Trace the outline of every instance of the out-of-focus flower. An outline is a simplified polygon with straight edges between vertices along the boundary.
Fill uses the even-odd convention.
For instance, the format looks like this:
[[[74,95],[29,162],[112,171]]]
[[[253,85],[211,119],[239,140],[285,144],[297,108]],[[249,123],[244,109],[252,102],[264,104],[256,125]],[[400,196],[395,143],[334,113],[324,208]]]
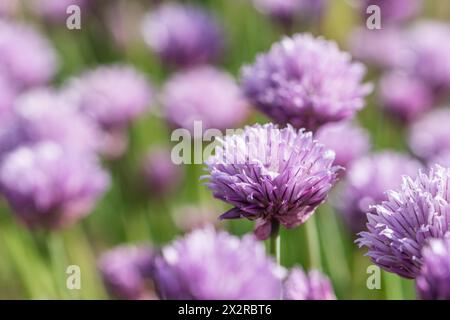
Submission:
[[[285,128],[281,129],[272,124],[247,126],[242,134],[226,135],[216,148],[215,155],[207,159],[206,163],[209,173],[207,186],[213,191],[214,197],[233,205],[232,209],[221,215],[222,219],[246,218],[256,221],[255,235],[262,240],[268,238],[276,226],[280,223],[287,228],[293,228],[305,222],[314,212],[317,206],[324,201],[329,191],[336,181],[339,167],[333,166],[334,152],[326,148],[314,140],[311,133],[306,133],[302,130],[297,131],[289,125]]]
[[[417,23],[408,31],[408,43],[414,59],[409,67],[411,73],[426,83],[438,94],[450,91],[450,42],[443,39],[450,39],[450,25],[446,23],[435,21],[429,21],[425,20]]]
[[[327,277],[316,270],[312,270],[307,273],[302,269],[295,266],[290,272],[288,278],[284,281],[283,296],[283,300],[335,300],[336,298],[330,281]]]
[[[0,18],[5,17],[11,17],[15,15],[19,10],[21,6],[20,1],[18,0],[8,0],[6,1],[1,1],[0,4]]]
[[[10,120],[5,126],[0,135],[0,150],[2,154],[24,144],[31,144],[43,141],[54,141],[62,145],[75,151],[88,152],[97,152],[99,148],[98,140],[100,136],[97,127],[88,119],[78,112],[64,96],[60,95],[56,92],[50,89],[34,89],[21,95],[16,99]]]
[[[95,120],[106,130],[123,129],[139,116],[145,112],[152,102],[153,94],[153,90],[149,82],[144,75],[140,73],[132,67],[124,65],[113,65],[111,66],[101,66],[86,72],[79,77],[69,82],[66,89],[66,93],[70,96],[78,106],[80,110]]]
[[[398,72],[393,72],[386,75],[384,75],[380,82],[380,91],[379,93],[381,106],[389,113],[401,120],[405,122],[409,122],[416,119],[433,106],[433,95],[427,84],[416,78],[406,74]]]
[[[405,65],[410,57],[409,52],[406,46],[406,38],[404,33],[401,29],[393,27],[386,27],[386,28],[370,30],[365,27],[355,28],[350,34],[349,41],[350,52],[351,51],[355,58],[369,64],[380,68],[389,69]]]
[[[12,109],[15,99],[17,95],[17,90],[11,82],[4,76],[0,75],[0,123],[3,125],[7,121],[9,121],[12,113]]]
[[[421,272],[416,281],[418,294],[421,299],[428,300],[450,300],[450,233],[443,239],[431,239],[429,245],[424,248],[422,253],[423,257],[423,264]]]
[[[58,63],[56,53],[48,40],[29,25],[21,24],[4,20],[0,20],[0,72],[11,81],[19,88],[28,88],[34,86],[42,85],[50,81],[57,69]]]
[[[381,19],[381,23],[397,23],[404,22],[417,15],[420,11],[422,7],[422,0],[361,0],[361,7],[362,13],[365,22],[374,11],[367,12],[367,8],[372,5],[377,5],[380,9]]]
[[[183,176],[183,172],[180,166],[176,165],[171,159],[171,154],[170,149],[160,148],[156,149],[153,149],[148,152],[144,160],[142,170],[145,185],[149,190],[151,196],[156,197],[160,197],[169,194],[177,188],[180,184]]]
[[[362,64],[352,62],[351,57],[348,53],[340,51],[336,43],[319,38],[315,38],[309,34],[297,34],[290,38],[285,38],[280,42],[274,44],[269,52],[258,56],[254,65],[244,67],[242,73],[242,87],[250,102],[261,111],[279,124],[291,124],[297,128],[305,128],[313,130],[328,122],[335,122],[353,117],[356,112],[364,107],[364,97],[372,90],[370,85],[361,83],[366,70]]]
[[[364,157],[355,161],[350,167],[347,173],[345,182],[338,191],[337,198],[333,201],[347,224],[354,233],[364,230],[365,223],[367,222],[366,213],[370,211],[371,206],[387,199],[386,191],[400,187],[403,175],[415,176],[421,168],[421,164],[409,156],[389,151],[385,151]]]
[[[215,207],[209,205],[205,205],[199,206],[190,205],[188,206],[184,206],[174,211],[172,216],[175,223],[178,228],[186,232],[192,231],[196,229],[202,228],[208,225],[218,226],[218,222],[217,216],[219,213],[218,209],[214,208]]]
[[[174,75],[166,84],[163,90],[162,97],[162,102],[168,122],[173,126],[185,128],[193,132],[194,124],[195,121],[201,121],[203,130],[211,128],[222,130],[234,128],[239,124],[244,121],[248,113],[247,103],[242,96],[239,88],[232,77],[226,73],[210,67],[203,66],[191,69]]]
[[[302,20],[310,20],[321,16],[326,5],[327,1],[323,0],[253,0],[254,5],[258,10],[285,25],[291,25],[298,17]]]
[[[147,299],[156,299],[151,283],[151,276],[153,260],[153,250],[147,245],[133,246],[130,245],[117,247],[103,254],[99,259],[98,266],[104,283],[107,290],[110,295],[118,299],[136,300]]]
[[[414,154],[424,159],[430,159],[449,149],[450,151],[450,129],[445,124],[450,123],[450,108],[440,108],[432,111],[422,117],[412,124],[409,131],[409,145]]]
[[[125,131],[130,124],[145,112],[152,102],[153,96],[153,88],[145,76],[130,66],[120,65],[113,65],[111,66],[102,66],[83,74],[79,77],[71,80],[66,86],[64,90],[65,95],[73,102],[80,111],[95,121],[102,130],[103,136],[101,146],[101,153],[110,158],[116,158],[121,155],[126,149],[128,140]]]
[[[224,48],[224,39],[223,32],[214,17],[202,8],[193,6],[170,3],[161,5],[145,17],[142,23],[142,31],[144,39],[150,48],[154,50],[159,57],[166,63],[183,67],[212,62],[216,61],[221,54]]]
[[[328,148],[334,151],[336,155],[334,163],[345,168],[348,168],[352,162],[366,154],[370,148],[370,140],[369,133],[363,128],[356,124],[349,122],[344,122],[340,123],[336,123],[325,125],[318,130],[315,136],[317,140]]]
[[[249,299],[260,300],[279,299],[281,295],[281,289],[283,272],[265,253],[263,245],[256,242],[252,236],[248,235],[241,239],[223,232],[217,232],[212,228],[205,228],[194,231],[185,237],[177,240],[170,245],[162,249],[161,255],[155,258],[154,271],[154,281],[160,298],[178,300],[182,299],[191,300],[240,300]]]
[[[386,270],[407,278],[414,278],[418,276],[423,263],[423,259],[421,251],[424,245],[432,238],[442,238],[449,231],[450,215],[449,207],[450,193],[448,187],[450,180],[450,170],[436,165],[427,174],[420,172],[416,178],[405,177],[400,191],[388,191],[388,200],[376,205],[373,212],[367,215],[368,221],[367,225],[368,231],[360,233],[357,242],[360,247],[364,246],[368,247],[368,255],[373,262]]]
[[[437,164],[444,167],[450,167],[450,149],[446,150],[444,150],[435,156],[430,158],[427,163],[429,167],[431,167]]]
[[[30,147],[20,147],[8,154],[2,162],[0,168],[0,190],[7,200],[15,213],[29,227],[57,228],[65,226],[90,213],[94,206],[96,201],[107,188],[109,181],[109,177],[100,167],[92,155],[72,151],[52,142],[42,142]]]
[[[36,14],[52,21],[58,22],[65,21],[69,17],[69,13],[67,11],[70,6],[74,5],[78,7],[82,10],[85,9],[89,1],[85,0],[26,0],[31,8]],[[82,15],[88,12],[82,11]],[[72,13],[70,10],[70,14]]]

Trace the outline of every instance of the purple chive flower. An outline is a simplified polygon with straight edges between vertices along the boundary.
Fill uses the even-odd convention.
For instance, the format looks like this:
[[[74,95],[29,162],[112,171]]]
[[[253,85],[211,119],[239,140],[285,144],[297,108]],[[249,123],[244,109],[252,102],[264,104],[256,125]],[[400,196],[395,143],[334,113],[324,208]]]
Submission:
[[[404,22],[408,20],[417,15],[420,11],[422,7],[422,0],[361,0],[361,8],[364,19],[365,22],[373,12],[367,12],[367,8],[371,5],[376,5],[380,8],[381,20],[382,23],[397,23]]]
[[[397,72],[393,72],[383,76],[380,82],[380,89],[379,96],[381,105],[386,111],[402,121],[409,122],[416,119],[432,107],[433,103],[433,95],[428,86],[419,79],[403,73]]]
[[[98,267],[102,277],[103,281],[108,292],[113,297],[119,299],[135,300],[152,299],[156,298],[151,285],[151,273],[153,261],[153,250],[146,245],[136,246],[129,245],[117,247],[103,254],[100,258],[98,263]]]
[[[46,38],[45,38],[29,25],[22,24],[0,20],[0,72],[7,77],[19,88],[28,88],[45,84],[50,81],[57,69],[58,62],[56,54],[53,48]]]
[[[442,39],[450,39],[450,24],[436,21],[429,21],[425,20],[417,23],[408,31],[408,42],[414,59],[409,67],[411,73],[429,85],[437,95],[443,93],[450,91],[450,42]]]
[[[90,213],[94,206],[96,201],[106,189],[109,182],[109,177],[99,166],[95,159],[90,155],[72,151],[52,142],[42,142],[30,147],[20,147],[10,153],[5,157],[0,166],[0,190],[18,217],[29,227],[57,228],[69,225],[78,219]]]
[[[171,159],[171,154],[170,149],[160,148],[158,149],[150,150],[145,157],[142,169],[142,172],[145,184],[152,196],[159,197],[169,194],[179,186],[182,180],[183,176],[182,168],[175,164]]]
[[[223,31],[213,16],[202,8],[193,6],[170,3],[161,5],[145,17],[142,24],[142,31],[144,39],[150,48],[165,62],[169,64],[183,67],[213,62],[217,60],[221,54],[224,48],[224,42]]]
[[[349,39],[349,46],[351,52],[355,58],[373,66],[384,69],[396,68],[405,65],[409,56],[409,52],[406,46],[406,37],[404,33],[401,29],[393,27],[384,27],[381,29],[370,30],[365,27],[360,27],[351,32]]]
[[[183,238],[176,241],[162,249],[161,255],[155,258],[154,269],[154,281],[160,298],[174,300],[222,300],[243,300],[247,299],[260,300],[278,299],[281,295],[281,283],[282,271],[265,253],[263,245],[256,242],[252,236],[248,235],[241,239],[223,232],[217,232],[212,228],[205,228],[194,231]]]
[[[89,1],[85,0],[28,0],[29,4],[31,8],[36,14],[52,21],[57,22],[65,21],[69,17],[69,13],[67,13],[67,8],[72,5],[78,6],[82,11],[82,15],[87,12],[83,10],[87,5]]]
[[[336,300],[335,294],[330,281],[326,276],[315,270],[309,271],[307,274],[302,268],[294,267],[290,272],[288,278],[284,281],[283,296],[283,300]]]
[[[450,130],[445,124],[450,122],[450,108],[442,108],[440,109],[434,110],[425,115],[412,124],[409,131],[409,145],[414,154],[426,160],[433,158],[443,152],[450,149]]]
[[[367,214],[368,221],[367,225],[368,231],[360,233],[357,242],[360,247],[364,246],[368,247],[368,255],[374,263],[386,270],[407,278],[415,278],[419,275],[423,262],[421,250],[430,238],[442,238],[449,229],[450,217],[449,207],[450,193],[448,187],[450,180],[450,170],[436,165],[427,174],[420,172],[415,179],[405,176],[400,191],[387,191],[388,200],[376,205],[372,213]]]
[[[4,76],[0,75],[0,122],[3,127],[5,123],[10,120],[10,117],[12,113],[13,104],[15,99],[17,95],[17,90],[11,82]]]
[[[359,63],[353,63],[349,54],[338,49],[336,43],[320,38],[315,38],[309,34],[298,34],[290,38],[285,38],[280,42],[274,44],[269,52],[258,56],[254,65],[244,67],[242,74],[242,87],[250,102],[261,111],[279,124],[291,124],[295,127],[313,130],[328,122],[334,122],[351,118],[359,110],[364,107],[364,97],[371,91],[371,86],[361,82],[365,72],[364,66]]]
[[[267,15],[285,25],[291,25],[298,16],[303,20],[320,17],[326,4],[326,0],[253,0],[255,7],[262,13]]]
[[[346,179],[344,183],[338,191],[338,196],[334,203],[338,210],[342,215],[345,221],[354,233],[364,230],[365,223],[367,222],[366,213],[370,211],[371,206],[381,202],[387,199],[386,191],[400,187],[403,175],[415,176],[420,168],[422,168],[420,163],[409,156],[389,151],[383,152],[366,156],[355,161],[346,172]]]
[[[370,140],[369,133],[363,128],[356,124],[349,122],[343,122],[341,123],[334,123],[323,126],[316,133],[315,138],[326,147],[334,151],[336,155],[334,163],[345,168],[349,167],[352,162],[366,154],[370,148]]]
[[[423,264],[421,272],[416,281],[418,294],[421,299],[426,300],[450,300],[450,233],[443,239],[434,239],[430,240],[429,245],[424,248],[422,252],[423,258]]]
[[[223,130],[236,127],[239,124],[244,121],[248,113],[247,104],[242,96],[239,88],[232,77],[226,73],[210,67],[198,67],[174,75],[166,84],[163,90],[162,97],[162,102],[168,122],[175,127],[185,128],[193,132],[194,130],[194,122],[201,121],[202,129],[207,129],[211,128]]]
[[[100,126],[106,130],[123,129],[139,116],[143,114],[150,105],[153,95],[153,89],[145,76],[130,66],[120,65],[112,65],[110,66],[102,66],[86,72],[76,79],[73,79],[66,88],[67,92],[77,104],[81,111],[94,119]]]
[[[78,112],[70,102],[61,95],[50,89],[34,89],[21,95],[16,99],[10,120],[0,134],[0,154],[2,154],[24,144],[31,144],[48,140],[56,142],[65,146],[73,150],[84,152],[94,152],[98,151],[99,147],[98,141],[99,137],[99,132],[95,124]]]
[[[281,129],[272,124],[247,126],[241,134],[227,135],[216,148],[215,155],[207,159],[206,163],[209,174],[209,180],[207,184],[216,198],[233,205],[232,209],[221,215],[221,219],[247,218],[256,221],[255,233],[258,239],[267,239],[279,223],[288,228],[293,228],[305,222],[314,212],[317,206],[324,201],[329,191],[336,181],[339,167],[332,166],[334,159],[334,152],[326,148],[314,140],[311,133],[307,133],[302,130],[297,131],[289,125],[285,128]]]
[[[435,156],[430,158],[427,163],[430,168],[436,164],[437,164],[444,167],[450,167],[450,149],[446,150],[444,150]]]

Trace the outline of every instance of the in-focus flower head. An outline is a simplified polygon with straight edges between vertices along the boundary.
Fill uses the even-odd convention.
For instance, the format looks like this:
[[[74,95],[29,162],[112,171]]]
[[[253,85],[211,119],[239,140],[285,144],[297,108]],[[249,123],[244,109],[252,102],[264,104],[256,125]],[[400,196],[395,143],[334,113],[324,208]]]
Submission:
[[[289,125],[281,130],[274,124],[246,126],[242,133],[225,136],[215,150],[215,155],[207,159],[206,163],[209,173],[207,186],[213,191],[214,197],[233,205],[232,209],[222,215],[221,219],[247,218],[256,221],[255,235],[260,239],[267,239],[275,227],[280,223],[287,228],[293,228],[303,223],[313,214],[316,207],[324,201],[329,191],[336,181],[339,167],[333,166],[334,152],[326,148],[314,140],[311,133],[307,133],[302,130],[297,131]]]
[[[168,80],[162,92],[162,102],[167,119],[171,126],[185,128],[193,132],[194,124],[195,121],[201,121],[202,127],[204,129],[212,128],[221,130],[230,129],[235,127],[245,120],[248,114],[247,104],[245,100],[242,96],[239,88],[234,79],[228,74],[212,67],[202,66],[178,73]]]
[[[0,19],[0,72],[5,75],[19,88],[27,88],[42,85],[48,83],[57,71],[58,61],[55,51],[47,39],[36,30],[29,25],[12,22]]]
[[[149,47],[153,49],[162,60],[169,64],[183,67],[213,62],[217,60],[221,54],[224,48],[224,40],[223,31],[213,16],[202,8],[193,6],[171,3],[161,5],[147,15],[142,22],[142,32],[145,40]]]
[[[450,208],[449,204],[450,196],[450,169],[436,166],[431,168],[428,174],[420,172],[416,178],[412,178],[405,176],[400,191],[387,191],[388,200],[374,206],[373,213],[367,213],[368,221],[367,225],[368,231],[360,233],[357,242],[360,247],[364,246],[368,247],[368,255],[374,263],[386,270],[407,278],[416,278],[419,274],[423,263],[422,248],[433,238],[443,238],[450,227]]]
[[[283,285],[283,300],[336,300],[335,294],[330,281],[325,275],[316,270],[312,270],[307,273],[302,269],[298,267],[294,267],[290,272]]]
[[[450,234],[447,234],[444,239],[432,239],[422,252],[423,258],[423,264],[421,272],[416,281],[418,295],[421,299],[428,300],[450,300]]]
[[[94,206],[96,201],[106,189],[109,183],[109,176],[100,167],[95,158],[89,154],[72,151],[52,142],[42,142],[30,147],[25,146],[17,148],[5,157],[0,166],[0,191],[7,200],[14,212],[29,228],[40,227],[52,229],[69,225],[78,219],[90,213]]]
[[[170,149],[166,149],[161,147],[150,150],[145,157],[143,164],[142,171],[144,182],[151,196],[158,197],[170,194],[173,191],[180,185],[183,177],[183,172],[181,167],[173,163],[171,159],[171,154]]]
[[[445,151],[450,149],[450,128],[445,124],[450,123],[450,108],[444,107],[432,111],[426,114],[421,118],[416,121],[410,126],[408,143],[410,148],[414,154],[423,159],[428,160],[433,158]]]
[[[367,11],[367,8],[372,5],[376,5],[380,8],[381,22],[384,23],[399,23],[404,22],[408,20],[417,15],[420,11],[422,7],[422,0],[360,0],[361,6],[361,11],[365,21],[373,14],[372,10]]]
[[[409,122],[416,119],[433,106],[433,95],[427,84],[412,76],[399,72],[393,72],[384,75],[380,82],[380,90],[379,95],[381,106],[389,113],[400,120],[405,122]]]
[[[365,129],[358,125],[350,122],[342,122],[340,123],[334,123],[323,126],[316,133],[315,138],[326,147],[334,151],[336,155],[334,163],[345,168],[348,168],[352,162],[366,154],[370,148],[370,140],[369,133]]]
[[[335,42],[329,41],[322,38],[315,38],[309,34],[296,34],[290,38],[286,37],[281,41],[274,44],[267,53],[259,55],[253,65],[245,66],[242,71],[242,87],[248,99],[257,108],[279,124],[291,123],[294,127],[314,130],[328,122],[334,122],[352,118],[356,112],[364,107],[364,98],[371,90],[371,85],[362,83],[366,68],[360,63],[352,62],[351,57],[348,53],[339,50]]]
[[[77,105],[80,110],[94,119],[106,130],[123,129],[139,116],[143,114],[150,105],[153,97],[153,90],[149,82],[145,76],[130,66],[124,65],[111,65],[109,66],[101,66],[86,72],[79,77],[70,81],[65,89],[66,93]]]
[[[365,223],[367,222],[366,213],[369,212],[371,206],[382,201],[387,200],[386,191],[400,187],[403,175],[415,176],[422,167],[420,163],[409,156],[389,151],[385,151],[376,154],[368,155],[355,161],[346,172],[346,178],[338,193],[333,201],[335,205],[347,224],[354,233],[364,230]]]
[[[281,295],[281,281],[284,271],[273,262],[265,253],[264,246],[256,241],[252,236],[248,235],[241,239],[224,232],[218,232],[210,227],[197,230],[163,248],[161,254],[155,258],[154,269],[154,279],[158,294],[163,299],[182,300],[242,300],[246,299],[259,300],[279,299]]]
[[[129,245],[117,247],[103,254],[99,259],[98,266],[104,283],[107,290],[110,295],[116,298],[133,300],[140,299],[155,299],[153,289],[149,284],[150,282],[153,262],[153,250],[147,245],[133,246]]]

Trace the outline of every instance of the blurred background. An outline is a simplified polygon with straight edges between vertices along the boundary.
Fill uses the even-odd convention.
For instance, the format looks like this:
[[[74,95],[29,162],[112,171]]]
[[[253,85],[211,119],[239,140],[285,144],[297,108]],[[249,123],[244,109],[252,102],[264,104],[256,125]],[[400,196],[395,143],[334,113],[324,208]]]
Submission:
[[[150,25],[156,18],[150,14],[169,1],[144,1],[98,0],[75,1],[5,0],[0,5],[0,72],[5,75],[10,64],[9,59],[20,59],[21,53],[29,51],[24,63],[30,65],[39,53],[27,45],[35,41],[22,36],[20,29],[10,25],[25,25],[47,40],[55,59],[46,70],[55,68],[44,80],[17,86],[9,98],[0,85],[0,104],[13,109],[19,99],[37,87],[49,87],[62,92],[73,83],[93,81],[86,73],[103,65],[125,65],[133,68],[149,86],[146,108],[127,118],[126,124],[117,131],[106,125],[101,128],[112,141],[112,151],[107,146],[101,156],[101,166],[112,178],[85,217],[62,228],[29,228],[17,217],[4,197],[0,203],[0,299],[105,299],[109,297],[97,264],[103,253],[117,246],[128,244],[142,244],[158,247],[201,225],[212,223],[238,236],[252,231],[253,223],[242,219],[224,222],[216,218],[230,207],[215,199],[199,179],[205,173],[202,165],[171,166],[168,153],[174,144],[170,139],[172,130],[182,125],[175,120],[166,119],[162,94],[169,79],[191,65],[157,51],[153,42],[156,32],[166,32]],[[362,1],[339,0],[323,1],[319,12],[307,7],[297,12],[291,9],[281,15],[263,4],[268,1],[234,0],[190,0],[173,2],[196,6],[209,13],[221,30],[218,34],[204,36],[210,46],[216,39],[206,37],[221,36],[219,55],[204,61],[231,75],[238,85],[242,65],[253,63],[258,53],[268,51],[271,45],[285,36],[304,31],[336,41],[339,47],[367,66],[366,80],[374,85],[373,91],[366,99],[366,105],[357,115],[357,125],[366,130],[370,145],[357,156],[368,156],[389,150],[416,159],[425,166],[428,160],[418,150],[417,143],[411,146],[412,128],[432,113],[448,106],[448,88],[444,85],[431,89],[420,86],[430,86],[430,80],[412,84],[410,77],[418,79],[393,62],[400,49],[395,48],[401,40],[410,43],[408,36],[421,21],[436,20],[447,29],[450,17],[450,2],[443,0],[412,1],[420,4],[406,17],[382,21],[382,30],[368,30]],[[285,266],[301,265],[306,269],[317,268],[329,276],[339,299],[415,299],[414,282],[381,271],[381,289],[369,290],[366,284],[370,261],[354,242],[355,230],[342,211],[348,210],[335,199],[344,197],[341,192],[355,194],[361,190],[348,189],[350,166],[328,200],[305,225],[291,230],[282,230],[281,264]],[[437,70],[448,68],[450,33],[446,30],[431,46],[448,59],[436,66]],[[81,270],[82,286],[81,290],[67,290],[66,285],[66,267],[77,264]],[[81,30],[67,28],[65,8],[73,2],[81,7]],[[116,100],[133,94],[125,82],[108,81],[108,75],[100,76],[100,82],[116,91]],[[232,125],[237,127],[269,120],[249,106],[247,114]],[[13,57],[6,58],[7,35],[24,43]],[[378,176],[386,173],[369,171],[360,167],[359,175]],[[386,182],[369,182],[366,188],[373,189]],[[383,179],[390,181],[397,179],[391,171]],[[439,117],[447,135],[445,116]],[[62,11],[55,2],[65,2]],[[217,104],[212,100],[210,113]],[[416,93],[423,89],[425,93],[420,97]],[[174,14],[172,24],[179,22]],[[439,155],[444,155],[447,150],[439,150]],[[409,9],[398,9],[404,13]]]

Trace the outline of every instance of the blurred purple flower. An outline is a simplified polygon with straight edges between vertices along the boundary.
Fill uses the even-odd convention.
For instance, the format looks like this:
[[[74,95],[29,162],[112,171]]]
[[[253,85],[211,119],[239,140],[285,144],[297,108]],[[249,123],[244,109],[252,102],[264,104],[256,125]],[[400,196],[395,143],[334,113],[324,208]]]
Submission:
[[[402,121],[409,122],[416,119],[432,107],[434,101],[433,95],[428,86],[419,79],[403,73],[397,72],[392,72],[383,76],[383,77],[380,81],[380,89],[379,96],[381,105],[386,111]]]
[[[0,126],[4,126],[7,121],[10,121],[10,117],[12,113],[13,104],[16,97],[18,93],[17,90],[11,82],[7,78],[0,74]]]
[[[53,76],[56,72],[58,63],[56,53],[48,40],[29,25],[6,21],[0,19],[0,72],[11,80],[17,88],[27,88],[42,85],[50,81]]]
[[[153,90],[149,82],[145,76],[130,66],[122,65],[112,65],[110,66],[101,66],[86,72],[79,77],[68,82],[66,89],[66,94],[70,96],[78,106],[80,110],[98,122],[100,126],[106,130],[123,129],[139,116],[145,112],[152,102],[153,94]]]
[[[368,255],[374,263],[386,270],[407,278],[415,278],[419,275],[423,260],[421,251],[424,245],[432,238],[442,238],[449,231],[450,215],[449,207],[450,193],[448,187],[450,183],[450,170],[436,165],[427,174],[420,172],[416,178],[404,177],[400,191],[388,191],[388,200],[376,205],[372,213],[367,214],[368,221],[367,225],[368,231],[360,233],[357,242],[360,247],[364,246],[368,247]]]
[[[151,275],[153,260],[153,250],[146,245],[136,246],[128,245],[117,247],[103,254],[99,260],[98,265],[103,281],[108,292],[111,296],[120,299],[134,300],[149,299],[156,299],[151,283]]]
[[[145,17],[142,23],[142,33],[146,42],[165,63],[183,67],[212,62],[216,61],[221,54],[224,48],[224,38],[223,31],[213,16],[207,11],[199,7],[170,3],[161,5]]]
[[[218,227],[219,223],[217,216],[220,212],[212,206],[208,205],[203,205],[199,206],[193,205],[189,205],[187,206],[183,206],[175,210],[172,215],[174,222],[179,229],[185,232],[189,232],[197,229],[205,227],[209,225],[211,226]]]
[[[339,212],[343,217],[345,221],[354,233],[364,230],[365,223],[367,222],[366,213],[371,210],[371,206],[387,199],[386,191],[400,187],[403,175],[415,176],[422,167],[420,163],[409,156],[389,151],[374,154],[358,159],[351,165],[346,174],[346,179],[337,191],[337,197],[333,201]]]
[[[78,112],[70,102],[65,97],[50,89],[44,89],[42,88],[29,91],[17,97],[11,115],[10,120],[4,127],[0,134],[0,155],[17,147],[24,144],[32,144],[37,142],[51,140],[75,151],[90,152],[96,152],[99,148],[99,132],[95,124]]]
[[[268,53],[260,54],[253,65],[244,67],[242,73],[242,87],[247,97],[257,108],[279,124],[291,123],[294,127],[314,130],[326,123],[352,118],[356,112],[364,107],[364,97],[372,90],[370,85],[361,83],[366,68],[361,64],[351,62],[351,56],[347,53],[339,50],[336,43],[319,38],[315,38],[309,34],[298,34],[290,38],[285,38],[280,42],[274,44]]]
[[[253,0],[255,7],[262,13],[267,15],[285,25],[291,25],[298,16],[303,20],[309,20],[313,18],[317,18],[321,16],[326,5],[327,0]]]
[[[89,0],[27,0],[29,3],[29,5],[34,12],[35,13],[42,17],[52,21],[59,22],[65,21],[70,16],[67,12],[67,8],[72,5],[76,5],[82,10],[88,5]],[[82,14],[87,13],[87,9],[86,11],[82,11]]]
[[[100,167],[92,155],[72,151],[52,142],[42,142],[30,147],[20,147],[8,154],[0,165],[0,189],[14,211],[23,222],[29,227],[57,228],[72,224],[76,220],[90,213],[94,206],[96,201],[107,188],[109,181],[109,177]]]
[[[410,73],[419,78],[430,86],[434,90],[437,95],[450,90],[450,42],[443,39],[450,39],[450,25],[444,22],[424,20],[417,23],[408,31],[408,42],[413,58],[410,68]]]
[[[283,300],[336,300],[335,294],[330,281],[327,277],[316,270],[312,270],[307,273],[302,269],[295,266],[290,272],[284,283],[283,294]]]
[[[375,5],[379,6],[380,10],[381,18],[381,23],[397,23],[404,22],[410,19],[415,16],[421,11],[422,5],[422,0],[361,0],[361,8],[364,19],[365,22],[373,12],[372,11],[368,12],[365,10],[371,5]]]
[[[160,298],[175,300],[243,300],[247,299],[260,300],[279,299],[281,295],[281,280],[283,271],[266,255],[263,245],[256,242],[252,236],[248,235],[241,239],[223,232],[217,232],[212,228],[205,228],[194,231],[183,238],[175,241],[170,245],[162,249],[161,255],[155,258],[154,273],[155,284]]]
[[[423,258],[423,264],[421,272],[416,281],[418,294],[421,299],[426,300],[450,300],[450,233],[443,239],[434,239],[430,240],[429,245],[424,248],[422,252]]]
[[[207,159],[206,163],[209,173],[207,186],[212,190],[215,197],[234,206],[232,209],[221,215],[221,219],[247,218],[256,221],[255,233],[258,239],[266,240],[280,223],[287,228],[293,228],[305,222],[314,212],[317,206],[324,201],[329,191],[336,181],[339,167],[332,166],[334,159],[334,153],[312,139],[312,133],[306,133],[302,130],[297,131],[289,125],[285,128],[281,129],[272,124],[247,126],[242,134],[226,135],[216,148],[215,155]]]
[[[163,90],[162,97],[162,103],[165,109],[165,113],[168,121],[172,126],[185,128],[193,132],[194,121],[201,121],[203,129],[213,128],[222,130],[234,128],[246,119],[248,112],[247,104],[233,78],[228,74],[212,67],[203,66],[191,69],[174,75],[166,84]]]
[[[21,6],[21,4],[19,0],[8,0],[6,1],[1,1],[0,4],[0,18],[7,17],[11,17],[15,16],[18,12]]]
[[[387,27],[380,29],[371,30],[364,27],[360,27],[355,29],[350,33],[349,40],[349,44],[350,50],[353,55],[357,59],[374,66],[385,69],[389,69],[399,67],[405,65],[410,58],[410,54],[406,46],[406,37],[404,33],[401,29],[394,27]]]
[[[158,198],[171,193],[180,185],[183,177],[183,171],[181,167],[173,163],[171,159],[171,149],[159,148],[157,149],[153,149],[148,152],[144,160],[142,171],[145,184],[149,191],[151,196]]]
[[[369,133],[365,129],[358,125],[350,122],[342,122],[340,123],[334,123],[323,126],[316,133],[315,138],[326,147],[334,151],[336,155],[334,163],[345,168],[348,168],[352,162],[366,154],[370,148],[370,138]]]
[[[409,130],[409,145],[414,154],[426,160],[433,158],[443,152],[450,149],[450,129],[445,124],[450,123],[450,108],[441,108],[432,111],[422,117],[412,124]]]

